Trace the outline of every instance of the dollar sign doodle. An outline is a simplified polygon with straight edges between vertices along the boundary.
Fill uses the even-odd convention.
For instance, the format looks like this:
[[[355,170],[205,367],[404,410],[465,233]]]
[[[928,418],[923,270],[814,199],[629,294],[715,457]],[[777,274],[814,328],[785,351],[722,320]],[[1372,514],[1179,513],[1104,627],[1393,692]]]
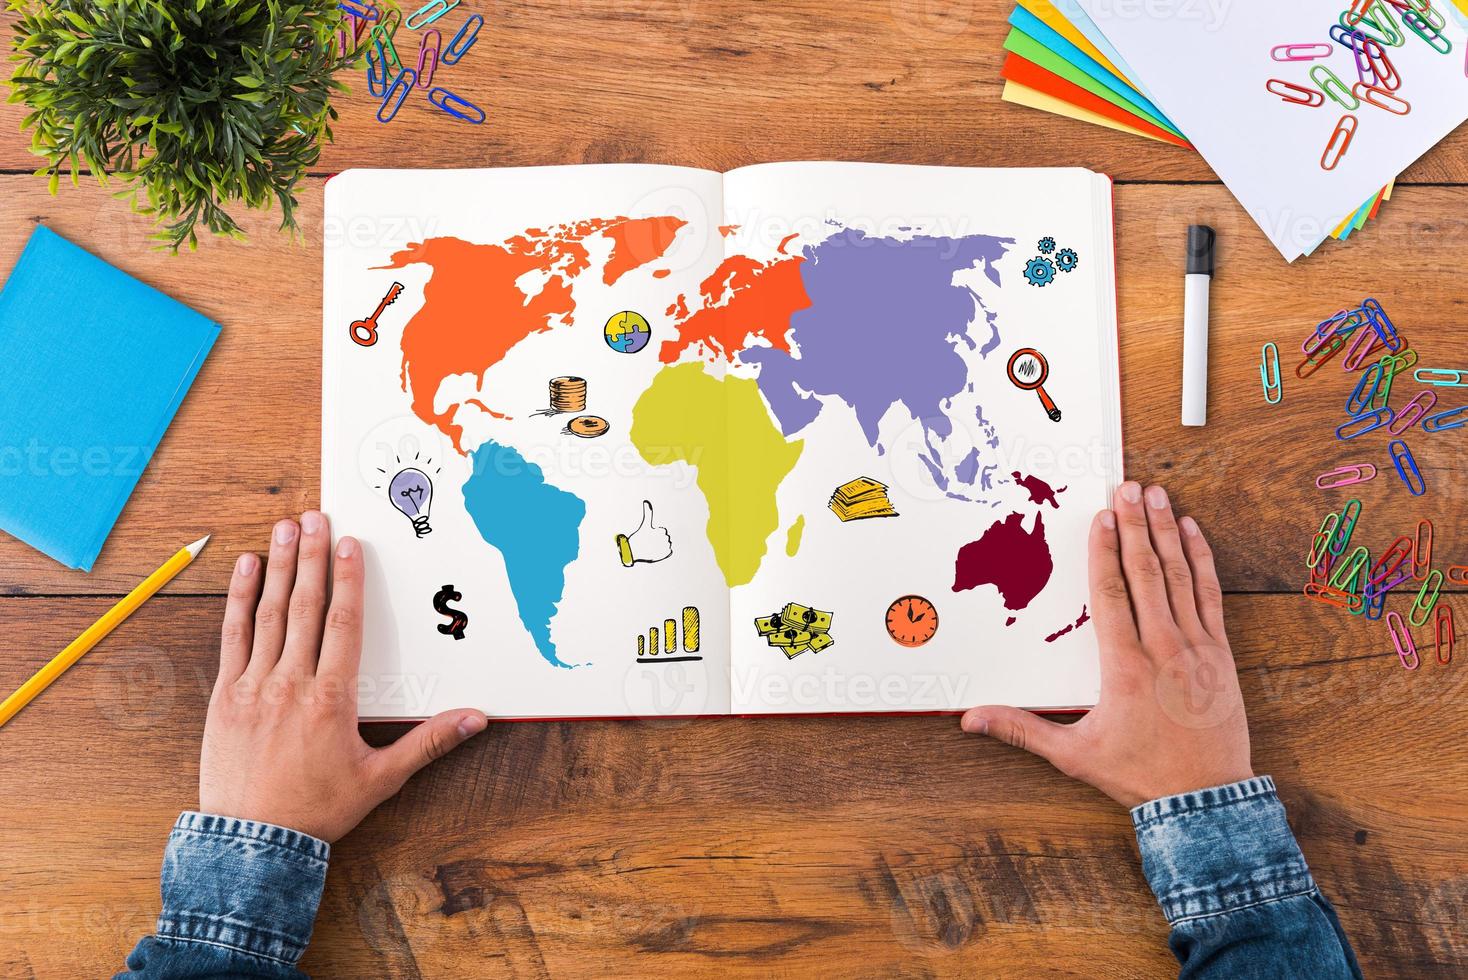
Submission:
[[[464,612],[449,607],[447,603],[462,601],[462,595],[450,584],[442,587],[434,596],[433,607],[440,614],[451,618],[451,623],[437,625],[437,630],[444,635],[452,635],[456,641],[465,639],[465,629],[468,624],[468,617]]]

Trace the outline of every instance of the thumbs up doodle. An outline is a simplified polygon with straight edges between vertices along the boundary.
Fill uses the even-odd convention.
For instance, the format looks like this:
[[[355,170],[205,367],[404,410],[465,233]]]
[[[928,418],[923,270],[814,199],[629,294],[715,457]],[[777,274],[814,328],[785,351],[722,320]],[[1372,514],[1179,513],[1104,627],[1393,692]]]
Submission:
[[[651,563],[661,561],[671,556],[673,552],[671,537],[666,528],[653,525],[653,508],[650,501],[644,500],[642,520],[638,528],[629,534],[620,534],[615,537],[622,564],[627,568],[636,563]]]

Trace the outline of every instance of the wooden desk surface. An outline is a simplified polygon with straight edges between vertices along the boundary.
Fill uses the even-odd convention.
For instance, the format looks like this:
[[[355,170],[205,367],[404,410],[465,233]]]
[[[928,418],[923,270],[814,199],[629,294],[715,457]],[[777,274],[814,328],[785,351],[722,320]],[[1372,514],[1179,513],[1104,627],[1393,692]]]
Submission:
[[[1468,970],[1460,923],[1468,886],[1468,726],[1463,663],[1402,671],[1381,626],[1343,619],[1300,595],[1301,557],[1320,514],[1340,500],[1312,488],[1314,475],[1351,457],[1329,434],[1340,418],[1341,381],[1288,385],[1283,406],[1263,405],[1255,366],[1262,342],[1294,338],[1331,311],[1373,293],[1430,360],[1466,366],[1468,310],[1461,287],[1468,232],[1468,130],[1460,130],[1405,174],[1392,201],[1356,241],[1288,267],[1197,155],[1001,103],[999,69],[1008,4],[972,0],[740,3],[705,0],[497,2],[476,50],[455,72],[455,87],[491,113],[484,127],[455,126],[422,111],[379,126],[362,90],[345,101],[337,139],[302,192],[306,243],[295,247],[273,234],[274,216],[251,217],[249,244],[213,244],[176,258],[145,251],[146,226],[89,182],[50,199],[17,130],[21,107],[0,107],[0,274],[7,273],[34,223],[42,222],[225,324],[224,334],[91,575],[68,572],[11,539],[0,540],[0,688],[9,691],[180,543],[207,529],[216,537],[200,562],[0,734],[0,976],[67,977],[110,973],[157,913],[160,848],[175,813],[196,803],[197,756],[231,557],[264,544],[273,521],[317,504],[321,182],[350,166],[444,167],[643,161],[717,168],[797,158],[959,165],[1085,165],[1115,176],[1128,474],[1165,483],[1210,534],[1221,556],[1229,621],[1251,716],[1256,770],[1274,774],[1315,875],[1338,909],[1369,976],[1452,976]],[[1174,976],[1164,925],[1138,868],[1127,815],[1097,793],[1002,745],[962,737],[951,718],[505,724],[430,769],[338,846],[307,969],[322,976]],[[1468,563],[1463,437],[1416,441],[1430,494],[1409,498],[1390,470],[1362,489],[1363,525],[1378,543],[1431,517],[1440,554]],[[1210,221],[1222,235],[1212,323],[1211,422],[1200,431],[1177,425],[1182,232],[1191,221]]]

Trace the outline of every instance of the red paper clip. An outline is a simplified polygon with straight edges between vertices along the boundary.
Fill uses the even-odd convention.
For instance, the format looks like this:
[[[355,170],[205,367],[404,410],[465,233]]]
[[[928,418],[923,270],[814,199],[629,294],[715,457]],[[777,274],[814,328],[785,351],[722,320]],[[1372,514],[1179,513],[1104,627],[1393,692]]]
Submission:
[[[1306,584],[1303,591],[1305,595],[1324,603],[1351,611],[1364,610],[1365,600],[1361,595],[1328,585],[1322,585],[1312,581]]]
[[[1421,391],[1398,412],[1393,423],[1388,426],[1388,431],[1394,435],[1401,435],[1413,426],[1435,406],[1438,397],[1433,391]]]
[[[1330,57],[1334,50],[1332,45],[1324,43],[1313,43],[1311,44],[1285,44],[1275,46],[1270,53],[1273,60],[1283,62],[1306,61]]]
[[[1420,520],[1416,533],[1413,552],[1413,578],[1418,581],[1423,581],[1428,578],[1432,563],[1433,533],[1434,529],[1431,520]]]
[[[1359,123],[1354,115],[1346,114],[1339,121],[1321,158],[1321,165],[1324,170],[1331,171],[1335,169],[1350,147]]]
[[[1453,565],[1446,568],[1446,578],[1450,583],[1460,585],[1468,585],[1468,565]]]
[[[1411,104],[1388,90],[1380,87],[1362,82],[1358,82],[1353,86],[1352,91],[1357,98],[1371,105],[1400,116],[1408,115],[1411,111]]]
[[[1454,622],[1451,607],[1440,603],[1437,607],[1435,622],[1436,658],[1439,663],[1445,665],[1450,663],[1455,640]]]
[[[1369,481],[1377,476],[1377,469],[1371,462],[1344,466],[1324,473],[1316,478],[1315,484],[1318,489],[1333,489]]]
[[[1373,566],[1368,576],[1368,581],[1377,586],[1394,574],[1411,558],[1413,539],[1403,535],[1396,540]]]
[[[1266,85],[1266,90],[1289,103],[1303,105],[1309,107],[1317,107],[1323,105],[1325,100],[1324,96],[1319,90],[1306,88],[1290,82],[1278,79],[1270,79]]]
[[[1410,630],[1403,621],[1401,615],[1394,610],[1386,614],[1388,626],[1399,659],[1405,669],[1414,670],[1418,668],[1420,662]]]

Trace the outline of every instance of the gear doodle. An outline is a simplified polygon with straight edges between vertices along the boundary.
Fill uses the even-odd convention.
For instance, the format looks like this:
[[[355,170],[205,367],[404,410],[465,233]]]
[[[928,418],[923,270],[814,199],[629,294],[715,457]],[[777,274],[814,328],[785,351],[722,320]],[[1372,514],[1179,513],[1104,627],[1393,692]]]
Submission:
[[[1054,265],[1050,260],[1043,257],[1036,257],[1028,262],[1024,273],[1026,278],[1032,286],[1043,287],[1053,281],[1056,274]]]
[[[1077,267],[1078,263],[1078,255],[1074,250],[1067,248],[1061,250],[1056,256],[1056,264],[1061,272],[1069,273]]]
[[[1038,243],[1038,249],[1044,255],[1048,255],[1055,251],[1056,246],[1056,242],[1054,238],[1048,236],[1041,239]]]

